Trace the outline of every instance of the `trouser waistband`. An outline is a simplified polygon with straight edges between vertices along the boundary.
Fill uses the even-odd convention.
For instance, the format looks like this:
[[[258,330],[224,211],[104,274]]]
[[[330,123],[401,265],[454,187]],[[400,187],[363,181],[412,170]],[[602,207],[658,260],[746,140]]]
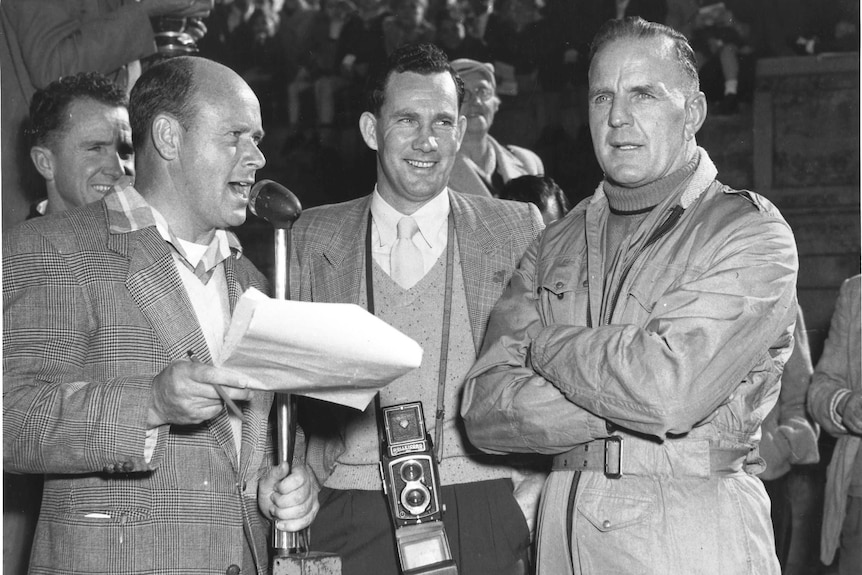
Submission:
[[[725,449],[711,448],[707,441],[678,441],[668,445],[651,442],[641,439],[616,435],[581,444],[566,452],[554,456],[552,471],[592,471],[604,473],[608,478],[617,478],[625,474],[640,475],[666,475],[689,476],[726,475],[740,471],[750,450],[744,449]]]

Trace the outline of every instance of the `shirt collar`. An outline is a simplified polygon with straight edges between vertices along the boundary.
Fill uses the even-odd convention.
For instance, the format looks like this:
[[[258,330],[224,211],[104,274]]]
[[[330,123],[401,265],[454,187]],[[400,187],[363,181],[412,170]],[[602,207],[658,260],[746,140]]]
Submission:
[[[434,248],[436,243],[441,242],[440,231],[446,224],[450,209],[449,191],[447,187],[444,190],[412,214],[419,229],[419,233],[429,248]],[[384,200],[375,186],[371,201],[371,210],[373,221],[377,230],[380,246],[391,245],[395,242],[397,233],[397,222],[406,215],[399,212]],[[444,244],[446,239],[445,234],[441,239]]]
[[[108,215],[109,231],[113,234],[123,234],[155,226],[161,237],[172,245],[182,254],[184,252],[164,217],[144,199],[132,185],[122,188],[115,186],[104,198]],[[221,229],[216,231],[213,242],[218,242],[218,251],[226,256],[232,252],[239,258],[242,252],[242,247],[238,238],[233,232]]]

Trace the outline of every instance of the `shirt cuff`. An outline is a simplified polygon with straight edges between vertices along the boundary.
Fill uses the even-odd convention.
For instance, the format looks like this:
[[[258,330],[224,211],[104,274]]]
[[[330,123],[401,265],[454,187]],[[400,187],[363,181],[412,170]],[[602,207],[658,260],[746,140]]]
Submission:
[[[157,444],[159,431],[159,427],[146,430],[145,447],[144,456],[146,463],[150,463],[154,453],[155,448]]]

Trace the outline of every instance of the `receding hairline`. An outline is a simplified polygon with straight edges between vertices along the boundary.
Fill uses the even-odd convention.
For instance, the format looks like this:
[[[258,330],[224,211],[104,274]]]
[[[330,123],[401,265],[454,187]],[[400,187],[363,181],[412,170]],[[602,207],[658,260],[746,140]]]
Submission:
[[[696,93],[699,89],[698,82],[689,75],[685,65],[680,59],[676,40],[672,37],[665,34],[659,34],[648,36],[640,36],[632,34],[609,39],[603,43],[592,55],[588,72],[588,79],[592,74],[595,63],[603,53],[607,52],[611,48],[625,42],[636,44],[660,43],[660,57],[674,66],[680,77],[683,91],[687,96]]]

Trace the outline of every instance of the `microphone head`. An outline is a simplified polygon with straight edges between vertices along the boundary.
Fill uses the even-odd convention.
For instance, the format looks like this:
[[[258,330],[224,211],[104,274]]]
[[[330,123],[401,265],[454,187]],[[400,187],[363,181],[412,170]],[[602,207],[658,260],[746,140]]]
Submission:
[[[256,182],[252,187],[249,197],[248,207],[251,213],[268,221],[276,228],[283,229],[289,229],[300,216],[302,209],[300,201],[290,190],[274,181],[266,179]]]

